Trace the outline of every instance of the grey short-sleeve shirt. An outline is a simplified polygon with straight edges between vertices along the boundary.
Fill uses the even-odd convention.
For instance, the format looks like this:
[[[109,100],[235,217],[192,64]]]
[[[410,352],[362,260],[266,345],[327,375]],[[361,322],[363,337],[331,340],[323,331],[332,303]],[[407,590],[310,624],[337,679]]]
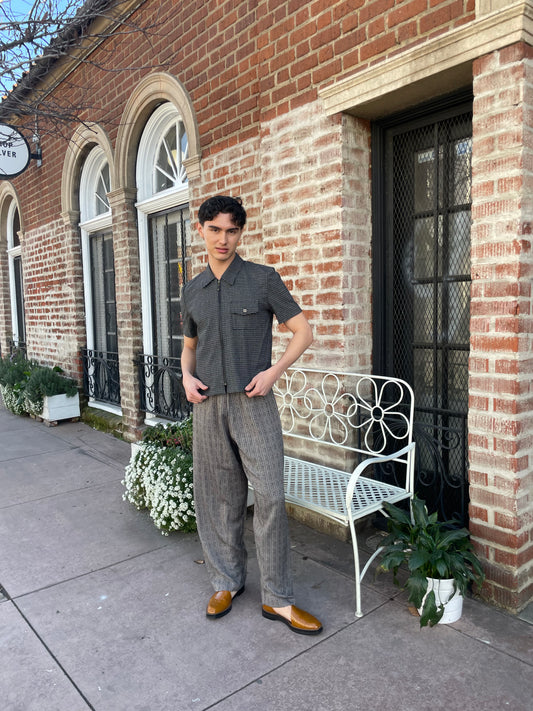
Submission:
[[[185,285],[182,295],[183,334],[188,337],[198,338],[196,354],[196,376],[208,386],[207,395],[237,392],[242,392],[256,374],[271,366],[272,335],[273,314],[281,324],[300,313],[301,309],[293,298],[277,272],[273,268],[245,261],[238,254],[218,281],[209,267]]]

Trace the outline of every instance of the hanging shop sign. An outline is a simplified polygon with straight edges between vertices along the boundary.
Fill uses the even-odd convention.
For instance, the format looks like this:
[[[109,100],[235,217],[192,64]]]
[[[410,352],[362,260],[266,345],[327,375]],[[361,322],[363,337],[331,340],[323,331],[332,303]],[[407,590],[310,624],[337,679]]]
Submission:
[[[22,134],[14,128],[6,124],[0,123],[0,179],[7,179],[15,177],[25,171],[28,166],[32,156],[28,142]]]

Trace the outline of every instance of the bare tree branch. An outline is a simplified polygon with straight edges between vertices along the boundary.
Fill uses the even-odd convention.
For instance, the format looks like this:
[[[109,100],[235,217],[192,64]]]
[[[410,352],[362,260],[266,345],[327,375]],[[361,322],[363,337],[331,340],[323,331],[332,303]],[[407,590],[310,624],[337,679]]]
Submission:
[[[142,4],[143,0],[52,0],[0,0],[0,121],[7,122],[15,117],[17,125],[33,131],[37,122],[46,131],[69,134],[72,122],[83,122],[89,110],[106,116],[107,121],[119,120],[105,114],[104,107],[95,106],[89,86],[85,86],[69,72],[60,73],[63,100],[58,99],[49,80],[52,72],[66,62],[70,69],[82,63],[107,72],[118,71],[112,62],[92,59],[91,52],[97,47],[105,53],[105,39],[122,35],[137,35],[131,39],[137,43],[140,37],[149,44],[162,25],[152,17],[148,25],[141,25],[132,19],[133,12]],[[120,67],[119,71],[138,70],[149,67],[136,66]],[[165,66],[151,63],[149,68]]]

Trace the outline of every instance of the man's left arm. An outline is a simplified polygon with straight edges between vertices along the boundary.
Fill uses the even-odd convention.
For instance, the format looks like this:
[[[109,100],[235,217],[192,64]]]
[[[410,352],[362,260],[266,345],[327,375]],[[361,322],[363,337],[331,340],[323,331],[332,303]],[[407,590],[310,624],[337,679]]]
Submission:
[[[274,384],[279,378],[303,353],[311,344],[313,340],[313,336],[311,326],[302,311],[300,313],[286,321],[285,324],[292,333],[292,336],[285,351],[279,360],[268,369],[257,374],[246,387],[245,391],[249,397],[264,396],[271,390]]]

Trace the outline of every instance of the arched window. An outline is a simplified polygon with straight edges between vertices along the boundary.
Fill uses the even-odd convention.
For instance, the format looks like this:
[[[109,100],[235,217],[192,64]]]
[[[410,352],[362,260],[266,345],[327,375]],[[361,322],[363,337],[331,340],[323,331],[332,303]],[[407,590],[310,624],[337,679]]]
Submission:
[[[82,223],[88,222],[93,219],[102,215],[109,215],[110,222],[110,207],[107,195],[110,191],[110,175],[109,166],[104,151],[100,147],[96,147],[89,154],[84,164],[81,177],[80,186],[80,215]]]
[[[188,140],[183,121],[174,107],[169,103],[165,103],[158,108],[149,119],[143,132],[139,146],[137,162],[137,177],[138,197],[140,203],[167,192],[174,193],[187,187],[187,176],[183,163],[188,155]]]
[[[158,107],[147,122],[139,143],[136,171],[139,202],[137,203],[139,228],[143,325],[143,340],[145,371],[149,364],[151,372],[147,386],[151,391],[146,398],[147,408],[154,414],[177,419],[183,416],[181,383],[178,375],[183,339],[181,323],[181,290],[190,275],[190,238],[189,193],[184,162],[188,154],[188,141],[183,121],[173,104],[165,103]]]
[[[25,349],[26,343],[23,280],[21,248],[19,235],[20,231],[20,215],[16,204],[13,200],[9,205],[7,217],[7,239],[10,295],[12,326],[12,342],[15,347]]]
[[[111,409],[120,403],[118,359],[118,340],[116,306],[114,256],[110,206],[108,196],[111,188],[109,165],[102,147],[95,147],[90,152],[83,166],[80,182],[80,208],[86,320],[87,344],[84,356],[85,385],[91,402],[95,405]]]

